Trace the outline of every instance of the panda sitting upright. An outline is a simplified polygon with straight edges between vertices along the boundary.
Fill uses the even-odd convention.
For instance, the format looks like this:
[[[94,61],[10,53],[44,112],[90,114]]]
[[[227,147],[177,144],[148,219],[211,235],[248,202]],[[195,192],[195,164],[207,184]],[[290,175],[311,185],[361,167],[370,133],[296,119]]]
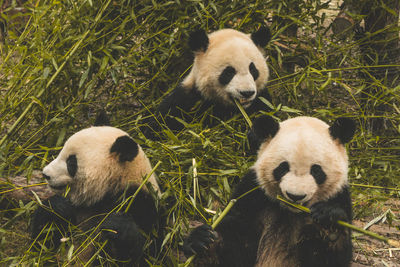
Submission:
[[[101,237],[94,242],[89,242],[88,249],[78,250],[77,261],[87,262],[95,253],[93,244],[106,244],[96,262],[103,265],[107,260],[114,261],[120,266],[126,265],[130,266],[144,264],[143,254],[147,237],[152,238],[151,230],[159,224],[159,218],[155,202],[149,191],[151,186],[158,193],[159,188],[154,174],[149,177],[149,187],[143,186],[136,196],[132,198],[145,177],[150,174],[152,167],[141,147],[124,131],[110,126],[96,126],[81,130],[70,137],[57,157],[43,169],[43,175],[49,186],[56,194],[42,203],[34,213],[31,222],[32,237],[39,241],[43,240],[46,246],[58,247],[60,243],[60,238],[68,236],[69,228],[75,225],[89,236],[88,240],[92,241],[99,232]],[[52,238],[46,237],[46,226],[55,225]],[[115,212],[118,204],[126,201],[119,212]],[[99,230],[91,231],[97,227]]]
[[[264,116],[256,120],[249,134],[252,144],[259,145],[257,161],[240,183],[232,196],[237,202],[216,228],[217,235],[207,224],[194,229],[184,243],[184,251],[187,256],[197,253],[197,259],[204,266],[225,266],[318,267],[322,266],[326,267],[349,266],[352,258],[351,230],[336,224],[337,220],[352,222],[352,207],[347,178],[348,166],[348,158],[344,144],[352,139],[356,127],[352,120],[345,118],[338,119],[330,127],[319,119],[308,117],[299,117],[286,120],[279,124],[270,117]],[[278,194],[293,202],[310,208],[311,216],[277,201]]]
[[[191,71],[179,86],[161,102],[156,113],[160,123],[164,120],[170,130],[180,130],[184,126],[178,119],[183,119],[189,123],[193,120],[202,116],[208,111],[211,115],[223,120],[228,119],[239,112],[235,104],[235,100],[241,103],[247,113],[251,114],[261,109],[265,110],[269,107],[258,98],[262,97],[271,102],[269,93],[266,87],[269,75],[269,71],[263,49],[272,37],[268,27],[262,27],[250,35],[231,29],[222,29],[207,35],[204,30],[199,30],[192,33],[189,39],[189,45],[194,54],[194,61]],[[156,133],[159,129],[159,125],[155,123],[150,123],[150,127]],[[206,124],[213,124],[211,116],[206,120]]]

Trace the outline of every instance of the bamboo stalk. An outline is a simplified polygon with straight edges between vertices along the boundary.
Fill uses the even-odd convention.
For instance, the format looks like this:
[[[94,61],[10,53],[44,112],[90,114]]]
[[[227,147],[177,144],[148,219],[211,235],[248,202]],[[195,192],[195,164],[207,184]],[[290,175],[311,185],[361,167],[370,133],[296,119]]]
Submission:
[[[379,186],[372,185],[358,184],[354,183],[350,183],[351,186],[355,186],[360,187],[376,189],[388,190],[395,191],[400,191],[400,188],[390,188]]]
[[[151,172],[147,174],[147,175],[135,192],[133,196],[131,197],[130,198],[129,202],[125,209],[124,213],[127,213],[129,209],[137,195],[140,191],[142,187],[146,184],[149,178],[150,178],[161,163],[161,161],[158,161],[157,163],[151,171]],[[117,211],[118,212],[120,211],[125,203],[123,203]]]
[[[384,242],[393,247],[400,248],[400,242],[380,235],[371,231],[366,230],[355,226],[344,221],[338,220],[336,223],[340,225],[361,233],[373,238]],[[231,199],[231,200],[223,211],[220,215],[214,222],[211,227],[214,230],[225,216],[227,215],[230,210],[236,202],[236,201],[260,187],[256,187],[251,190],[245,193],[236,199]],[[298,209],[302,211],[307,213],[311,213],[310,209],[301,205],[293,203],[285,199],[280,196],[277,196],[277,199],[285,203],[286,204]],[[189,257],[185,263],[178,266],[185,267],[189,266],[194,259],[196,255],[191,255],[193,256]]]
[[[237,199],[231,199],[227,206],[226,207],[222,212],[220,215],[214,222],[211,226],[212,229],[214,230],[222,220],[228,213],[235,203],[236,203]]]
[[[222,220],[228,213],[232,207],[233,207],[237,200],[238,199],[231,199],[227,206],[225,208],[219,216],[210,227],[214,230]],[[178,266],[183,267],[189,266],[194,259],[196,255],[196,253],[188,258],[184,264]]]
[[[197,203],[196,203],[198,187],[198,182],[197,171],[196,162],[195,158],[192,159],[193,173],[193,192],[194,204],[195,208]]]
[[[20,186],[10,189],[2,191],[0,191],[0,195],[8,193],[19,190],[21,190],[32,187],[38,186],[47,185],[47,182],[44,182],[40,183],[32,184],[24,186]]]
[[[222,220],[228,213],[237,201],[248,194],[261,187],[259,186],[257,186],[255,187],[241,195],[235,199],[231,199],[227,206],[225,208],[221,213],[220,215],[214,222],[211,226],[212,229],[214,230]],[[177,266],[182,267],[187,267],[194,259],[196,255],[196,254],[189,257],[184,264],[180,264]]]
[[[126,213],[129,209],[135,198],[140,191],[142,187],[146,184],[148,180],[152,175],[161,163],[161,161],[158,161],[157,163],[151,171],[151,172],[147,174],[147,175],[138,188],[135,192],[134,195],[126,199],[124,202],[117,206],[113,209],[99,222],[95,228],[80,245],[77,249],[77,251],[83,251],[87,247],[89,243],[87,242],[91,242],[90,240],[95,240],[98,236],[101,233],[97,233],[94,238],[91,238],[91,237],[108,217],[111,214],[115,212],[120,212],[126,203],[128,203],[127,207],[125,208],[124,213]],[[71,263],[75,258],[79,256],[79,254],[76,254],[67,264]],[[108,229],[106,230],[110,231],[114,230]],[[101,247],[98,251],[99,251],[103,248]]]
[[[235,99],[235,101],[234,99],[236,105],[242,114],[250,128],[252,127],[252,123],[248,115],[240,103]]]
[[[346,222],[339,220],[336,223],[344,227],[348,228],[366,235],[373,238],[384,242],[390,245],[395,247],[400,248],[400,242],[396,240],[390,239],[386,237],[380,235],[371,231],[366,230],[355,226]],[[285,203],[286,204],[298,209],[307,213],[311,213],[310,209],[301,205],[295,204],[287,200],[280,196],[277,196],[277,199]]]
[[[52,76],[47,83],[45,87],[41,90],[39,92],[36,96],[36,98],[40,98],[45,91],[53,82],[60,72],[61,72],[65,65],[68,61],[75,53],[77,51],[81,44],[92,29],[92,28],[96,26],[102,15],[107,8],[111,1],[112,0],[109,0],[103,7],[98,14],[95,19],[94,22],[88,30],[86,31],[78,42],[76,42],[70,51],[66,56],[64,61]],[[5,141],[12,133],[17,127],[20,123],[25,117],[26,115],[30,110],[35,102],[31,102],[25,109],[23,112],[14,123],[8,130],[0,141],[0,147],[2,146]]]

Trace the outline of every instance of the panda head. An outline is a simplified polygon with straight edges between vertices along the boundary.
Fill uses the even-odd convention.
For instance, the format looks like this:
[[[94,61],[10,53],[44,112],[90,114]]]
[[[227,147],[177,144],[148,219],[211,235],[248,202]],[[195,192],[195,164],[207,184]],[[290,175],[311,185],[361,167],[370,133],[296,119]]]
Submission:
[[[248,137],[255,139],[259,146],[257,160],[254,166],[258,182],[266,194],[274,200],[279,194],[292,201],[309,207],[314,203],[328,199],[338,193],[347,184],[348,158],[344,144],[351,140],[355,131],[355,125],[352,120],[345,118],[339,118],[330,126],[318,119],[310,117],[297,117],[278,123],[268,116],[257,118]]]
[[[108,194],[117,194],[131,185],[140,185],[144,178],[152,169],[150,162],[139,145],[125,132],[119,129],[108,126],[97,126],[84,129],[74,134],[65,142],[64,146],[56,159],[55,159],[43,169],[43,174],[47,181],[50,188],[57,193],[63,193],[68,185],[67,198],[75,205],[79,205],[90,206],[102,199]],[[154,189],[158,190],[158,186],[154,175],[148,178]]]
[[[261,90],[264,90],[269,76],[269,72],[264,55],[263,47],[268,43],[271,37],[271,33],[267,27],[262,27],[256,32],[250,35],[231,29],[222,29],[207,35],[203,29],[190,34],[189,44],[195,55],[194,62],[191,71],[183,82],[183,88],[197,88],[204,97],[209,100],[216,101],[229,106],[234,104],[234,100],[238,100],[244,107],[248,107],[256,97]]]

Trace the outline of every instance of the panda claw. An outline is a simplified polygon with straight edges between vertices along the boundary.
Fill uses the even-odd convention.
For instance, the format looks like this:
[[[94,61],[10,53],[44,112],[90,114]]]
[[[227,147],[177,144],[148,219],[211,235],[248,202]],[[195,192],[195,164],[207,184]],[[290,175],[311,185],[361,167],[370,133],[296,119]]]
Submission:
[[[326,203],[321,202],[314,204],[311,208],[311,215],[314,222],[323,226],[329,227],[335,225],[338,220],[346,220],[346,216],[345,211],[341,208],[336,206],[330,205]]]
[[[185,240],[184,242],[183,249],[184,253],[186,256],[190,256],[194,254],[200,254],[209,249],[212,243],[216,241],[216,237],[214,232],[209,225],[201,225],[193,230]]]

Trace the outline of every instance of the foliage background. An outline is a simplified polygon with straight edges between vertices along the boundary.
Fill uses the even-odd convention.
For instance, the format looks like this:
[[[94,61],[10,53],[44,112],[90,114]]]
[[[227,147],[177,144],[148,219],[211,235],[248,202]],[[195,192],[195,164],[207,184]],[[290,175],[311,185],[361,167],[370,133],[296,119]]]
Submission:
[[[211,1],[182,0],[168,1],[133,0],[113,1],[108,0],[54,1],[0,1],[2,8],[1,21],[7,23],[7,37],[3,33],[0,45],[0,177],[24,176],[30,179],[34,170],[39,170],[52,160],[68,137],[79,129],[90,126],[99,110],[104,109],[111,115],[112,124],[129,132],[144,148],[154,164],[161,160],[157,173],[165,191],[159,205],[169,197],[176,199],[176,204],[168,211],[170,222],[161,259],[154,259],[154,264],[166,257],[171,265],[179,261],[179,245],[191,219],[210,222],[213,216],[201,208],[207,208],[218,212],[226,204],[233,186],[254,161],[254,157],[246,155],[246,124],[242,117],[238,116],[211,129],[205,128],[200,123],[190,124],[178,135],[165,134],[165,142],[147,141],[137,127],[141,125],[146,110],[154,108],[166,94],[174,88],[190,68],[192,56],[186,44],[190,31],[201,27],[209,31],[230,27],[249,33],[266,23],[272,28],[273,40],[267,47],[268,61],[271,71],[269,89],[274,101],[273,115],[281,120],[298,115],[315,116],[329,123],[339,116],[351,117],[357,121],[358,131],[349,148],[351,167],[349,174],[351,183],[397,188],[399,182],[400,116],[397,57],[381,66],[378,59],[366,62],[362,46],[370,40],[363,35],[359,39],[353,32],[341,38],[332,34],[330,24],[340,8],[337,1],[305,0],[237,1],[233,0]],[[26,228],[35,200],[29,203],[21,203],[0,212],[0,263],[11,265],[51,262],[68,263],[71,255],[55,258],[51,251],[32,252]],[[388,199],[400,197],[398,191],[352,186],[355,218],[376,215],[376,208]],[[196,209],[193,204],[193,159],[196,160],[201,205]],[[360,21],[363,16],[351,13],[352,19]],[[398,25],[391,25],[389,30],[398,32]],[[298,31],[297,37],[292,34],[293,27]],[[65,250],[71,250],[71,244],[67,243]]]

